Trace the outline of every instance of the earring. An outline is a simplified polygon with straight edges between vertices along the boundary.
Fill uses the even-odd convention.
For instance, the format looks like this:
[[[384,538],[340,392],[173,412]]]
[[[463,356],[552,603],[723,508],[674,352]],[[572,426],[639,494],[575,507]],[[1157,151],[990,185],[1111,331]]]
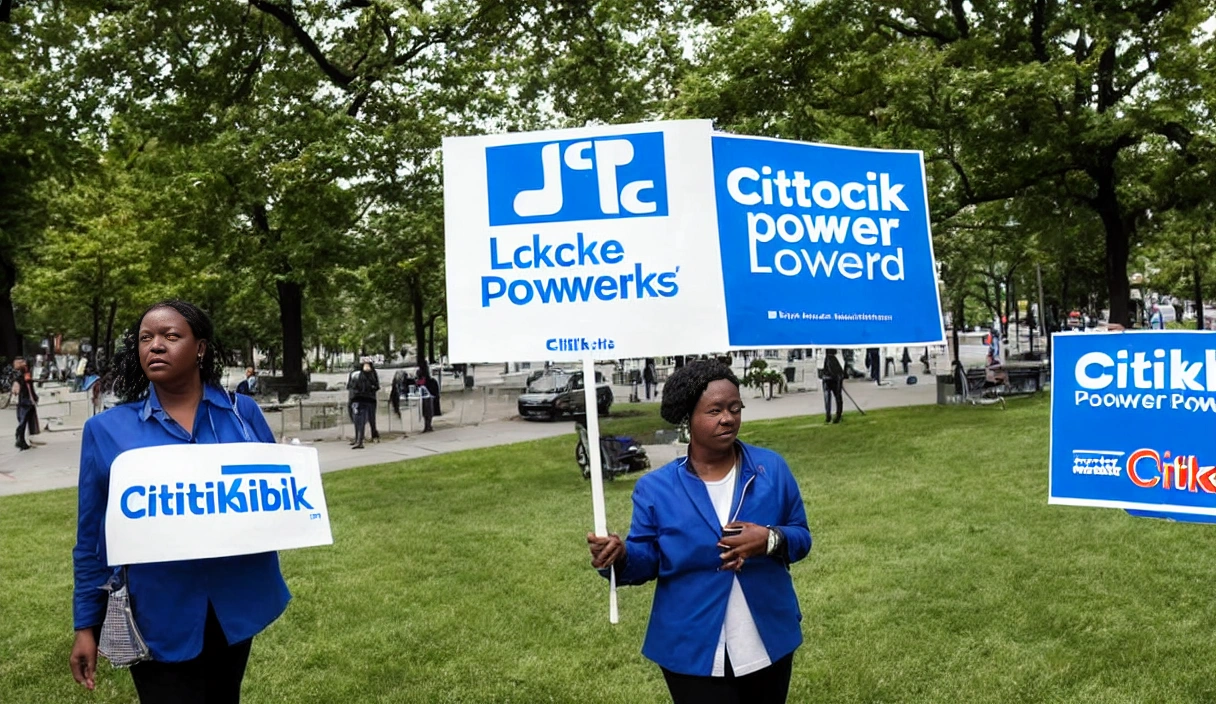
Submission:
[[[199,355],[197,358],[197,363],[199,368],[201,369],[203,365],[203,355]]]

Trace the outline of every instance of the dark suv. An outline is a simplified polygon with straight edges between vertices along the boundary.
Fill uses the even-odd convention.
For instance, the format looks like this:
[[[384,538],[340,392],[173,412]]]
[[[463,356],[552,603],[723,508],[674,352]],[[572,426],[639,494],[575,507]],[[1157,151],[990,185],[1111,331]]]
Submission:
[[[585,413],[584,376],[582,372],[567,373],[562,370],[550,370],[529,382],[527,390],[518,400],[518,409],[521,417],[528,420],[543,419],[554,420],[566,415],[581,415]],[[606,382],[602,373],[596,371],[596,386],[597,408],[599,415],[606,415],[609,411],[614,399],[610,385]]]

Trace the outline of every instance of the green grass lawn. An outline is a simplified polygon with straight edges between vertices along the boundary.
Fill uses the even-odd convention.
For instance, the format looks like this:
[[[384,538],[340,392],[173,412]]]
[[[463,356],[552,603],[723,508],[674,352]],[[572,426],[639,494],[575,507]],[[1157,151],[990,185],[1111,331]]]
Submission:
[[[1216,528],[1131,518],[1118,511],[1047,506],[1047,402],[1039,399],[1011,403],[1009,409],[922,407],[850,415],[842,426],[824,426],[818,417],[746,424],[742,439],[783,452],[800,481],[815,542],[810,558],[792,568],[804,613],[805,643],[796,657],[790,702],[1216,702],[1216,686],[1208,648],[1216,631],[1216,584],[1208,561],[1216,546]],[[659,670],[639,655],[653,589],[621,589],[621,624],[607,623],[607,586],[590,568],[583,538],[591,523],[590,489],[574,466],[573,436],[325,475],[335,546],[282,553],[283,567],[295,598],[284,617],[256,640],[244,691],[246,702],[662,702],[666,693]],[[66,665],[71,642],[71,551],[74,535],[75,493],[62,491],[0,499],[0,703],[134,702],[129,675],[101,666],[98,691],[89,696],[72,681]],[[610,528],[626,532],[632,479],[606,484]],[[639,432],[661,426],[652,406],[642,414],[605,423],[606,432]]]

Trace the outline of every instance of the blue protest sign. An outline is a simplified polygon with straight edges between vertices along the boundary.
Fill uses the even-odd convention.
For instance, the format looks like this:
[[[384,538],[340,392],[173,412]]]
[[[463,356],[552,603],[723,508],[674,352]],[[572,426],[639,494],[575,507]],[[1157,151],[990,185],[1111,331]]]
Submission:
[[[1211,431],[1216,412],[1216,334],[1197,331],[1150,331],[1143,332],[1058,334],[1053,337],[1051,435],[1049,503],[1127,509],[1135,515],[1206,522],[1216,515],[1216,438]]]
[[[716,205],[730,345],[734,347],[776,346],[887,345],[937,343],[944,339],[929,222],[921,152],[872,150],[715,134],[712,140]]]

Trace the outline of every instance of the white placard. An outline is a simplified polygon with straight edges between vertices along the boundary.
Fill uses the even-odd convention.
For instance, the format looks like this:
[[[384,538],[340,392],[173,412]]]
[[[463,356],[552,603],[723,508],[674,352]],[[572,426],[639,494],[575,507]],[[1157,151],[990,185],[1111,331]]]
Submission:
[[[320,475],[317,451],[313,448],[265,443],[223,443],[219,444],[178,444],[134,449],[120,454],[111,465],[109,496],[105,525],[108,562],[117,565],[220,557],[332,544],[333,540]]]
[[[448,330],[452,361],[538,360],[575,361],[590,353],[600,359],[700,352],[722,348],[728,340],[714,197],[710,121],[677,121],[445,139],[443,143]]]

